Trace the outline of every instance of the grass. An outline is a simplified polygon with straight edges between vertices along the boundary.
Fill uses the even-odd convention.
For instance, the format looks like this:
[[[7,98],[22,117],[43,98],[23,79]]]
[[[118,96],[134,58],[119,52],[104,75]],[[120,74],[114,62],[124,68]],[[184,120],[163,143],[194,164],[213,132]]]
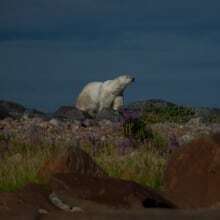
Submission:
[[[13,191],[23,186],[28,182],[33,182],[38,183],[39,181],[37,177],[37,171],[39,167],[40,163],[41,160],[39,160],[40,156],[36,155],[35,161],[34,159],[25,155],[19,162],[13,161],[6,159],[3,160],[0,165],[0,191]]]
[[[167,142],[158,134],[154,134],[154,138],[149,141],[145,143],[136,143],[140,145],[138,146],[129,153],[121,155],[119,147],[112,144],[107,144],[103,146],[101,150],[94,154],[91,146],[84,146],[83,150],[86,150],[101,167],[111,176],[116,177],[127,180],[131,180],[146,186],[149,186],[153,188],[158,189],[163,187],[163,175],[168,155],[169,154],[164,154]]]
[[[117,177],[122,179],[135,181],[143,185],[146,185],[157,189],[161,187],[162,183],[164,166],[167,161],[157,153],[143,147],[135,151],[130,154],[122,156],[114,153],[114,149],[109,153],[105,154],[105,153],[99,155],[95,159],[100,166],[103,167],[106,172],[111,176]]]
[[[46,146],[35,146],[29,145],[12,140],[10,144],[12,149],[1,159],[0,164],[0,191],[14,191],[19,188],[20,188],[29,182],[35,183],[39,183],[40,179],[38,178],[37,173],[39,169],[42,164],[51,154],[53,152],[52,147]]]
[[[162,187],[163,173],[166,162],[166,156],[161,154],[167,142],[157,134],[154,134],[153,138],[145,143],[136,140],[137,146],[130,151],[124,154],[120,154],[120,147],[110,143],[103,144],[95,154],[91,143],[86,146],[81,146],[84,150],[88,152],[101,167],[111,176],[118,177],[127,180],[132,180],[144,185],[150,186],[157,189]],[[16,139],[7,140],[2,137],[0,138],[4,141],[8,141],[11,149],[4,155],[0,161],[0,191],[14,191],[29,182],[36,183],[42,183],[37,174],[39,169],[43,163],[47,159],[60,148],[61,145],[54,146],[39,144],[34,145],[32,144],[28,144]],[[66,143],[61,146],[70,146]]]

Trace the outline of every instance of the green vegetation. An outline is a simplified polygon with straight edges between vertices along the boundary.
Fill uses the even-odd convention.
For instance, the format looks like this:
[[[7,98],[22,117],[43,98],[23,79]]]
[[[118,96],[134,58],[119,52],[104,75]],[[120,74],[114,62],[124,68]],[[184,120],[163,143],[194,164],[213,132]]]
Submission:
[[[136,146],[131,146],[130,142],[122,143],[120,146],[108,143],[100,145],[98,151],[94,150],[93,142],[86,146],[81,146],[84,150],[88,152],[101,167],[111,176],[117,177],[128,180],[132,180],[144,185],[150,186],[154,188],[158,188],[162,186],[163,173],[167,158],[167,154],[163,154],[167,142],[158,134],[153,134],[151,138],[147,139],[145,143],[138,140],[134,139]],[[29,182],[42,183],[37,174],[42,164],[54,153],[58,152],[62,148],[70,145],[67,143],[59,144],[51,146],[42,144],[28,144],[16,139],[12,139],[8,140],[1,136],[2,143],[0,142],[1,146],[7,143],[10,149],[3,155],[0,161],[0,191],[13,191],[23,186]],[[125,149],[125,153],[122,153],[122,148]],[[131,150],[126,151],[127,149]]]
[[[122,178],[122,179],[135,181],[143,185],[150,186],[154,188],[160,188],[162,184],[164,166],[166,162],[166,159],[162,157],[159,153],[145,146],[144,146],[139,149],[129,154],[122,156],[116,153],[113,147],[95,157],[95,159],[100,166],[103,167],[106,172],[111,176]]]
[[[143,185],[152,187],[157,189],[163,187],[163,175],[168,155],[166,149],[167,145],[167,141],[158,134],[153,134],[153,137],[145,143],[136,142],[140,145],[128,153],[122,154],[120,153],[123,146],[117,146],[110,144],[103,145],[101,150],[95,154],[94,153],[91,147],[85,146],[82,148],[88,152],[93,158],[110,176],[117,177],[122,179],[135,181]]]
[[[192,108],[180,106],[172,105],[171,106],[161,107],[152,106],[144,109],[143,119],[145,123],[145,124],[160,123],[167,122],[184,123],[191,119],[195,114],[195,112]]]
[[[128,120],[123,123],[123,130],[124,136],[129,137],[135,138],[135,139],[143,141],[144,139],[148,138],[152,138],[153,136],[151,129],[148,129],[146,126],[144,121],[140,119],[135,119],[131,120]]]
[[[50,154],[54,151],[52,147],[48,146],[41,146],[37,145],[33,146],[28,144],[21,143],[16,140],[10,140],[10,151],[7,152],[0,161],[0,191],[13,191],[23,186],[28,182],[40,183],[40,181],[37,175],[39,168],[43,162],[48,158]]]

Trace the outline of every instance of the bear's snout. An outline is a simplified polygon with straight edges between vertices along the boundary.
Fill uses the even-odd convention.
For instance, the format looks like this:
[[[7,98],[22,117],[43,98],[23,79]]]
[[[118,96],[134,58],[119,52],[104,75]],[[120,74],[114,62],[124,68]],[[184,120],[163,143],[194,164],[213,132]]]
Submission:
[[[131,81],[134,82],[135,82],[135,77],[132,77]]]

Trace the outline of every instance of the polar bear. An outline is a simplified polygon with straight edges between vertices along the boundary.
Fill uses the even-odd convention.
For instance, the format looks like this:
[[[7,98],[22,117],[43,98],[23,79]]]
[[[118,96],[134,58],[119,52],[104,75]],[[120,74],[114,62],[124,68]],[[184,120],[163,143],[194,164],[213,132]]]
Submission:
[[[133,82],[134,82],[135,78],[127,75],[122,75],[112,80],[108,80],[103,82],[91,82],[86,85],[81,92],[78,97],[75,104],[76,108],[90,115],[91,116],[93,116],[102,110],[111,108],[115,110],[119,110],[123,105],[123,93],[127,86]]]

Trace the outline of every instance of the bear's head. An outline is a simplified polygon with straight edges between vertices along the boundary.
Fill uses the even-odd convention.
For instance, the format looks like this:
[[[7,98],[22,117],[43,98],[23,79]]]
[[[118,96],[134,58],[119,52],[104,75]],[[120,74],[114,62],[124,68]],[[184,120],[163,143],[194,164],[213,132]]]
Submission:
[[[122,95],[124,91],[128,85],[135,81],[135,78],[128,75],[122,75],[116,78],[110,83],[112,87],[112,93],[115,95]]]
[[[116,80],[118,80],[122,83],[120,84],[124,84],[126,86],[135,81],[135,78],[128,75],[122,75],[116,78]]]

